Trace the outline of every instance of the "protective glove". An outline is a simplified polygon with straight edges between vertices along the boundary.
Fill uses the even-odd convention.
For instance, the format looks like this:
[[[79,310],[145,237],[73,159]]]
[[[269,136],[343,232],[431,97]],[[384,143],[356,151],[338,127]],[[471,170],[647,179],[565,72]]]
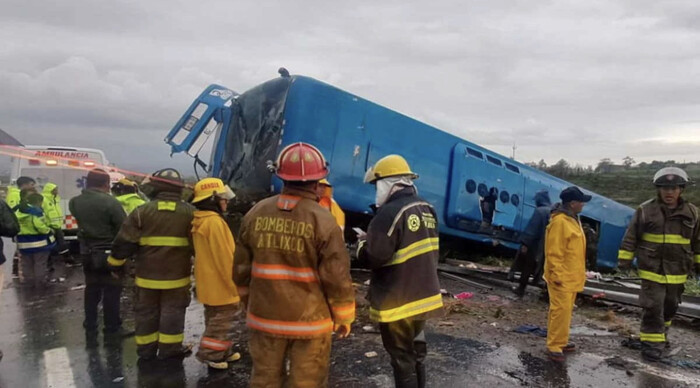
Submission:
[[[351,332],[351,324],[334,324],[334,331],[338,336],[338,338],[344,338],[348,337]]]

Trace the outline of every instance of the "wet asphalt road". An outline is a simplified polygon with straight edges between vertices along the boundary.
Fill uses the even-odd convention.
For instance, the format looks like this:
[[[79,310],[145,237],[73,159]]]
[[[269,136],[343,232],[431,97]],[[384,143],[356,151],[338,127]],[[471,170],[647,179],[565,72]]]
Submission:
[[[242,324],[238,325],[241,352],[244,358],[232,367],[229,373],[211,373],[193,357],[180,361],[139,363],[136,356],[134,338],[107,344],[100,334],[97,344],[87,344],[82,326],[82,269],[58,266],[54,277],[65,277],[66,281],[41,289],[25,289],[14,284],[10,275],[10,261],[1,267],[5,274],[4,289],[0,298],[0,349],[5,353],[0,365],[0,387],[246,387],[251,365],[245,346],[245,330]],[[566,365],[557,365],[545,360],[541,354],[520,351],[508,344],[486,343],[476,340],[428,332],[429,354],[428,359],[429,385],[443,388],[475,386],[594,387],[700,387],[700,376],[693,373],[638,364],[634,374],[608,366],[605,360],[609,355],[582,353],[569,357]],[[356,325],[351,340],[334,342],[330,384],[335,387],[393,387],[388,357],[384,352],[378,334],[365,333]],[[193,300],[187,312],[186,341],[197,343],[203,328],[202,306]],[[129,299],[124,299],[125,326],[133,327]],[[364,352],[377,351],[378,357],[367,358]],[[11,244],[6,245],[6,254],[11,257]]]

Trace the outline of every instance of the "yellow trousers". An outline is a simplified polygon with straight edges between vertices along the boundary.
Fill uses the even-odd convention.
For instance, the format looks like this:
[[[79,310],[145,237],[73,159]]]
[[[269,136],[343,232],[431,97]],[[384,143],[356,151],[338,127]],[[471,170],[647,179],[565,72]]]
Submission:
[[[574,304],[577,293],[558,290],[552,286],[548,288],[550,304],[548,315],[547,336],[547,349],[552,352],[561,352],[563,347],[567,344],[569,340],[570,328]]]

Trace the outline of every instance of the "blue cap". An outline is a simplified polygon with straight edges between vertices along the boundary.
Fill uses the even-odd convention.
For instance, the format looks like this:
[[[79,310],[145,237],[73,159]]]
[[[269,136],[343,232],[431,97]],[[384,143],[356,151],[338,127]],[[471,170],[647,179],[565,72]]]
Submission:
[[[593,196],[584,194],[579,188],[575,186],[571,186],[563,190],[559,196],[562,202],[580,201],[578,202],[589,202]]]

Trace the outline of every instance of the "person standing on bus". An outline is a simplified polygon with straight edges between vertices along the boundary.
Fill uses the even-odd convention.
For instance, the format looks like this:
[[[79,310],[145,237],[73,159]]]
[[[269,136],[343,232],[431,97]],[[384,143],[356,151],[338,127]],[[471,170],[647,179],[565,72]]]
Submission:
[[[21,190],[28,189],[34,189],[36,183],[34,179],[26,176],[19,176],[16,181],[16,186],[9,186],[6,198],[6,202],[12,211],[16,212],[21,199],[20,194]],[[16,250],[13,256],[12,271],[13,278],[17,278],[19,268],[20,254],[19,250]]]
[[[98,324],[98,305],[102,300],[104,316],[104,334],[112,337],[130,335],[121,328],[120,307],[120,300],[123,284],[121,277],[112,275],[107,268],[107,264],[94,259],[105,252],[105,247],[109,247],[115,238],[126,216],[119,202],[109,194],[110,186],[109,175],[103,169],[93,169],[87,174],[86,183],[86,189],[78,196],[71,199],[69,203],[70,212],[77,219],[79,230],[78,235],[86,283],[84,298],[85,319],[83,325],[89,340],[93,340],[97,334]]]
[[[21,276],[20,283],[30,285],[36,287],[38,283],[46,280],[46,262],[51,251],[55,244],[55,239],[53,235],[53,231],[45,221],[42,207],[43,197],[31,189],[23,189],[21,196],[23,197],[18,207],[17,215],[20,226],[20,231],[17,237],[17,248],[22,253],[21,268]]]
[[[317,194],[318,194],[320,198],[319,203],[322,207],[330,211],[339,227],[344,233],[345,227],[345,215],[343,211],[337,203],[333,198],[333,190],[332,186],[327,179],[323,179],[319,181],[318,190]]]
[[[139,196],[137,184],[129,179],[123,178],[113,185],[111,190],[116,199],[121,203],[128,216],[132,211],[146,202]]]

